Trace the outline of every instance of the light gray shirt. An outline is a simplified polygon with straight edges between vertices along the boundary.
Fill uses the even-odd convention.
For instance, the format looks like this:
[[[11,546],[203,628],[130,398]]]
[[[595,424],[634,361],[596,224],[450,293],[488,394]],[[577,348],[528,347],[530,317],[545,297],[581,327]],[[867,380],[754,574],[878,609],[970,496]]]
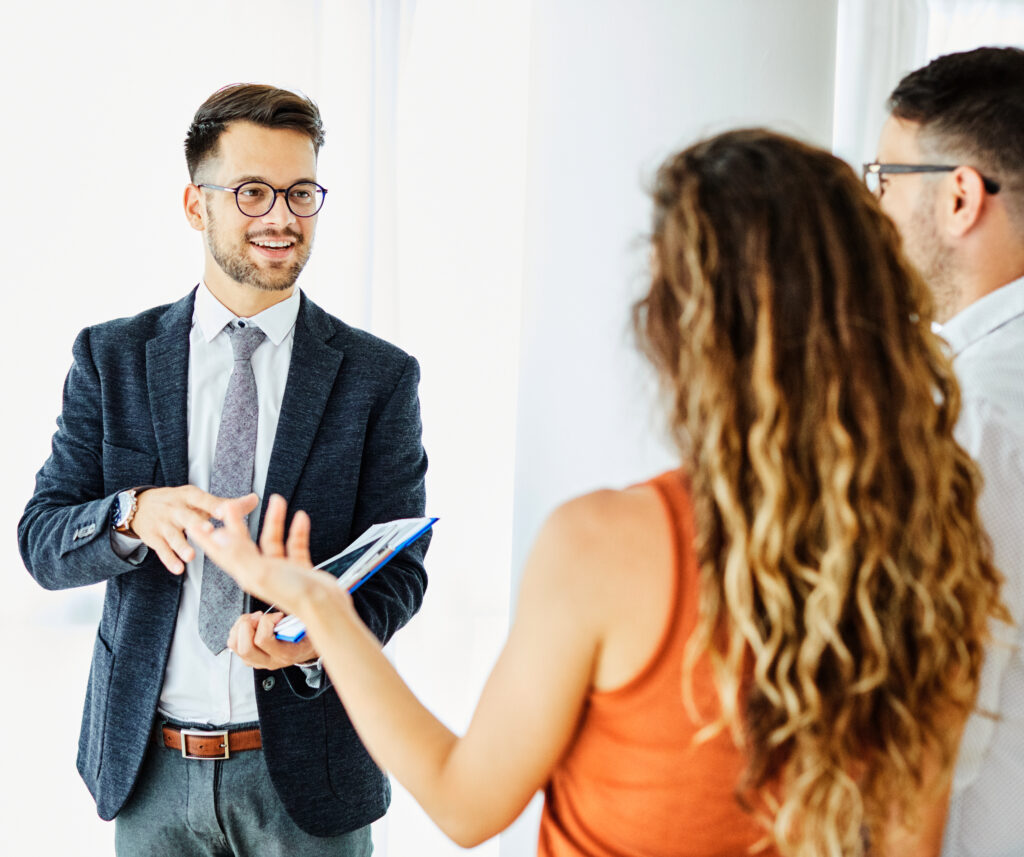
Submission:
[[[942,327],[941,334],[949,343],[955,356],[954,366],[963,394],[963,408],[956,428],[957,439],[978,463],[985,481],[978,508],[992,542],[996,564],[1007,579],[1002,594],[1015,622],[1013,628],[993,621],[993,639],[987,650],[976,708],[965,728],[954,775],[953,791],[944,840],[943,857],[1021,857],[1024,853],[1024,637],[1021,630],[1024,623],[1024,277],[1001,288],[970,305]]]

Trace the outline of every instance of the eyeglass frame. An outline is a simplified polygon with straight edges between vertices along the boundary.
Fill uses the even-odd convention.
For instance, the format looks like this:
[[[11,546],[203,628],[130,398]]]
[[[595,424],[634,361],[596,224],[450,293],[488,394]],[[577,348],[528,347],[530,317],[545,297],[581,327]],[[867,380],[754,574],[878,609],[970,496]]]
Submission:
[[[951,172],[965,165],[902,164],[896,163],[871,162],[862,164],[862,179],[867,186],[869,175],[877,175],[880,179],[885,174],[905,174]],[[1001,188],[999,182],[987,177],[975,168],[971,167],[981,178],[985,191],[992,195],[997,194]]]
[[[230,192],[234,194],[237,208],[244,215],[251,218],[264,217],[272,211],[276,202],[278,194],[284,194],[285,203],[289,211],[296,217],[305,218],[316,216],[322,208],[325,201],[328,189],[313,181],[303,180],[295,182],[287,188],[275,188],[267,182],[261,180],[253,179],[242,182],[235,188],[205,183],[197,183],[195,187]],[[257,184],[271,189],[273,194],[272,201],[267,210],[260,214],[250,214],[242,208],[238,195],[241,188],[251,184]],[[298,214],[291,206],[289,198],[290,191],[298,185],[312,184],[321,191],[321,203],[312,214]]]

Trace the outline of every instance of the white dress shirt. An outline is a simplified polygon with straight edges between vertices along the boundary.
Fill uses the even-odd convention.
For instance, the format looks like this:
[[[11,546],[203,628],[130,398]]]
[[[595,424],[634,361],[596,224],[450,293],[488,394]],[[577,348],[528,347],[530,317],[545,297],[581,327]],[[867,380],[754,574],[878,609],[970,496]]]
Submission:
[[[1024,622],[1024,278],[1002,287],[969,306],[944,325],[940,334],[949,342],[955,355],[954,366],[963,393],[963,405],[956,432],[959,441],[978,463],[985,483],[979,502],[980,516],[992,540],[995,562],[1006,578],[1002,595],[1016,623],[1012,627],[993,621],[993,640],[987,649],[975,713],[969,718],[960,747],[944,841],[943,857],[1021,857],[1024,853],[1024,637],[1020,631]]]
[[[227,648],[215,656],[198,635],[198,615],[205,553],[194,545],[196,555],[186,566],[176,625],[158,707],[161,713],[177,721],[212,724],[246,723],[258,720],[252,669]],[[187,410],[189,484],[208,490],[223,404],[234,362],[230,337],[223,329],[238,317],[220,303],[203,283],[197,289],[190,340]],[[253,353],[251,360],[257,386],[258,420],[253,487],[262,504],[266,479],[289,369],[300,299],[298,288],[290,297],[245,321],[257,325],[267,336]],[[139,541],[114,533],[114,550],[138,563],[146,553]],[[255,538],[258,522],[258,510],[249,517],[250,530]],[[319,668],[304,670],[312,684],[319,676]]]

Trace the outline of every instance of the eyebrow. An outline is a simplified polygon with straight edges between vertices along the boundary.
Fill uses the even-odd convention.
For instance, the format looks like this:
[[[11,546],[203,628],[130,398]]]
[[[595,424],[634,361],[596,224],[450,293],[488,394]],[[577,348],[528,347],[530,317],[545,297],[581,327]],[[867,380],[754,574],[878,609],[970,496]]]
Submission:
[[[249,181],[259,181],[272,186],[275,184],[262,176],[256,175],[243,175],[232,179],[230,183],[236,186]],[[303,177],[290,182],[289,185],[301,182],[317,183],[314,178],[307,178]]]

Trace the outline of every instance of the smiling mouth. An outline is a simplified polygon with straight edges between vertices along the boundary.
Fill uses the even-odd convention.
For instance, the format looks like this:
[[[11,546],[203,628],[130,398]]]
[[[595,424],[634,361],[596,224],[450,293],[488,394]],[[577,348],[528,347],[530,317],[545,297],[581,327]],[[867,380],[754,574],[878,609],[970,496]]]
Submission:
[[[273,250],[278,250],[290,248],[295,245],[293,241],[281,240],[253,240],[249,242],[255,246]]]

